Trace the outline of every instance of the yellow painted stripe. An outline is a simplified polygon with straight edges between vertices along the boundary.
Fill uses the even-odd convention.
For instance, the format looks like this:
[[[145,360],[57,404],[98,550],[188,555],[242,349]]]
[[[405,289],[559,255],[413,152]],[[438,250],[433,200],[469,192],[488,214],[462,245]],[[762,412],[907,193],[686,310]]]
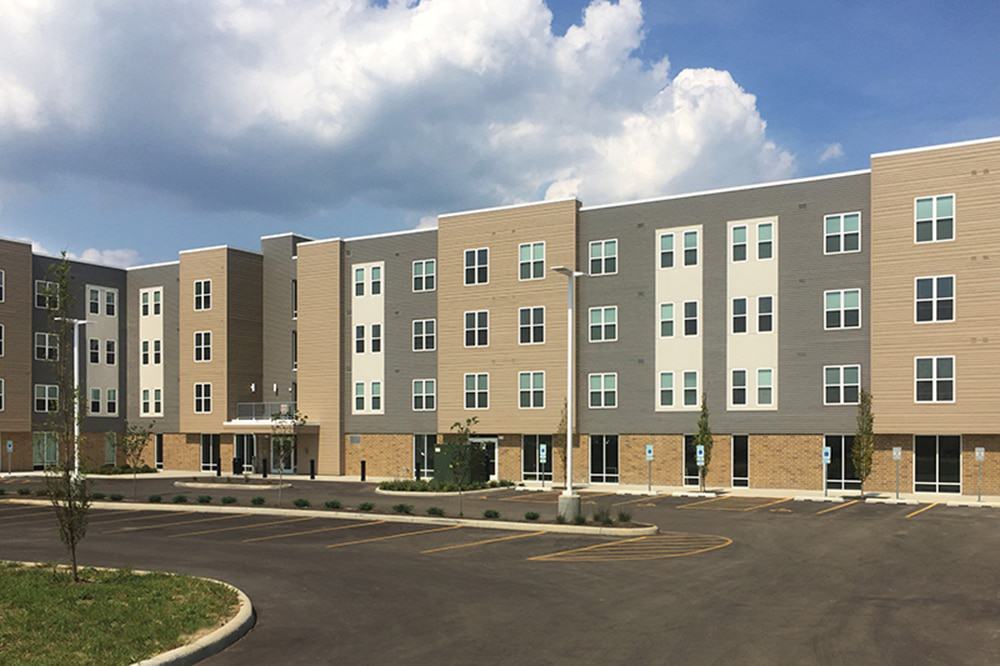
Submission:
[[[158,529],[166,527],[206,522],[251,517],[252,514],[232,514],[224,516],[174,522],[135,527],[125,527],[114,531],[114,533],[138,531],[152,529]]]
[[[610,506],[615,507],[643,503],[645,502],[654,503],[655,507],[655,501],[669,496],[670,495],[659,494],[650,496],[649,495],[630,500],[614,503]]]
[[[453,525],[451,526],[413,531],[402,533],[351,541],[329,545],[326,547],[329,549],[339,548],[349,546],[412,536],[437,532],[460,529],[464,526],[461,525]]]
[[[694,502],[678,506],[677,508],[681,509],[685,508],[694,507],[706,504],[717,502],[724,500],[729,498],[726,496],[718,496],[720,497],[715,497],[701,500]]]
[[[167,511],[149,515],[144,515],[125,517],[117,517],[113,520],[102,521],[98,523],[100,526],[122,522],[126,522],[138,520],[154,520],[164,518],[174,518],[185,513],[195,513],[193,512],[182,512]],[[91,521],[122,512],[115,511],[115,512],[106,513],[93,517]],[[129,513],[135,513],[134,511]]]
[[[914,511],[906,515],[905,518],[908,519],[912,518],[939,505],[939,502],[935,502]]]
[[[785,498],[779,499],[769,502],[742,509],[742,511],[751,511],[780,504],[786,503],[794,499],[791,497],[787,497]]]
[[[429,554],[467,548],[507,541],[522,539],[547,534],[543,531],[534,532],[510,535],[506,536],[493,538],[467,543],[450,545],[421,551],[422,554]]]
[[[312,517],[304,517],[300,518],[293,518],[252,524],[210,529],[169,535],[169,538],[174,538],[191,536],[247,529],[307,521],[317,519]]]
[[[643,540],[647,538],[647,536],[633,537],[633,538],[595,544],[588,546],[571,549],[529,558],[529,560],[540,560],[575,553],[585,552],[616,545]]]
[[[860,500],[850,500],[852,501],[845,502],[816,512],[816,515],[821,515],[842,509],[851,506],[860,502]]]
[[[369,522],[320,528],[296,532],[258,537],[243,540],[243,543],[249,543],[265,541],[327,532],[367,527],[382,524],[386,521],[373,521]]]

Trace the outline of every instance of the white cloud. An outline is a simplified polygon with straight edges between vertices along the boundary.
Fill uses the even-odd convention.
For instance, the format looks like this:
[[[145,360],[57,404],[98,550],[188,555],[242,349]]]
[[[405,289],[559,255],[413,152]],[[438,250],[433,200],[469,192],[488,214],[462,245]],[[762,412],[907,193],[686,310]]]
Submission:
[[[428,229],[433,229],[438,227],[438,221],[436,216],[430,215],[421,217],[418,223],[414,228],[419,230]]]
[[[190,0],[174,3],[117,3],[104,0],[14,0],[0,8],[0,142],[0,180],[30,181],[65,175],[137,184],[204,208],[308,214],[353,200],[372,205],[424,212],[493,205],[548,196],[578,195],[590,203],[786,177],[796,170],[793,156],[769,139],[754,98],[724,70],[688,69],[672,74],[666,54],[644,61],[636,55],[645,35],[639,0],[592,0],[578,23],[559,36],[552,32],[552,15],[542,0],[390,0],[383,7],[364,1],[271,3],[264,0]]]
[[[826,145],[819,158],[819,162],[824,163],[828,161],[839,159],[845,156],[842,144],[838,143],[831,143],[831,144]]]
[[[69,259],[118,268],[125,268],[138,264],[139,252],[133,249],[106,249],[88,248],[79,253],[67,250],[66,254]],[[61,252],[52,250],[40,243],[29,238],[19,238],[18,240],[31,243],[33,253],[55,257],[61,256]]]

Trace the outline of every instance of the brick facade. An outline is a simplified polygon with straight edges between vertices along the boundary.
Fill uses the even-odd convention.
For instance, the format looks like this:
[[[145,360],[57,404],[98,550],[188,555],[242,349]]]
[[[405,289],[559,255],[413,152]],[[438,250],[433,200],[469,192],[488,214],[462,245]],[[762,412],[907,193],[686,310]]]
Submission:
[[[360,475],[361,461],[366,461],[366,474],[370,477],[380,477],[410,479],[414,477],[413,444],[413,434],[365,434],[353,436],[361,439],[359,443],[351,443],[352,434],[345,436],[345,474],[350,475]]]
[[[817,490],[823,488],[822,448],[824,444],[823,435],[750,435],[749,440],[749,483],[751,488],[779,488]]]

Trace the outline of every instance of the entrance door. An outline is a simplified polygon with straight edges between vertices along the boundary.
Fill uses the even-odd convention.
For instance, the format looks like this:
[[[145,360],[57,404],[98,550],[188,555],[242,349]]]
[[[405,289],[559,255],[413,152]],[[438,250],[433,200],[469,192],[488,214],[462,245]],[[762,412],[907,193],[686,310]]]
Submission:
[[[256,453],[256,436],[253,434],[237,434],[235,437],[235,447],[234,456],[236,459],[234,473],[252,473],[255,467]]]
[[[688,486],[700,486],[700,481],[699,470],[697,462],[695,439],[694,435],[685,435],[684,440],[684,456],[683,485]]]
[[[216,471],[219,463],[221,436],[216,434],[201,434],[201,471]]]
[[[852,454],[854,442],[854,435],[826,435],[824,445],[830,447],[831,453],[830,463],[826,466],[827,482],[827,488],[841,490],[860,489],[860,482],[857,478],[853,462]]]
[[[164,465],[164,438],[163,434],[155,434],[155,465],[156,469],[163,469]]]
[[[33,434],[32,443],[33,470],[41,470],[58,464],[58,445],[56,434],[52,432],[38,432]]]
[[[749,487],[749,476],[748,435],[732,435],[732,487]]]
[[[619,483],[619,444],[617,435],[590,435],[590,483]]]
[[[432,434],[414,434],[414,474],[416,479],[432,479],[434,475],[434,456],[436,444],[436,435]]]
[[[522,481],[552,481],[552,435],[523,435],[522,440]],[[545,463],[539,463],[540,445],[546,447]]]
[[[498,480],[497,457],[497,453],[498,437],[469,437],[470,443],[478,443],[483,445],[485,454],[485,461],[486,471],[490,480]]]
[[[916,436],[914,440],[915,475],[914,492],[961,493],[961,440],[959,436]]]
[[[284,436],[278,437],[272,436],[271,441],[271,471],[275,473],[295,473],[296,469],[296,445],[294,437],[288,436]]]

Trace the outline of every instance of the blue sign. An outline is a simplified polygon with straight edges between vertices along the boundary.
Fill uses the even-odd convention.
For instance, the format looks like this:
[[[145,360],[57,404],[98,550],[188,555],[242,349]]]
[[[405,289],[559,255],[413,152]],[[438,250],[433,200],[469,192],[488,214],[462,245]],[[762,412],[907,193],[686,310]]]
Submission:
[[[544,465],[547,461],[547,444],[541,443],[543,444],[539,444],[539,462]]]
[[[831,453],[831,447],[824,445],[822,455],[823,463],[828,465],[831,461],[832,454]]]
[[[704,466],[705,462],[705,449],[704,445],[696,445],[696,462],[698,466]]]
[[[14,448],[14,444],[12,440],[7,440],[6,445],[7,452],[9,453],[13,452]]]
[[[647,444],[645,449],[646,453],[646,461],[654,461],[654,448],[653,444]]]

